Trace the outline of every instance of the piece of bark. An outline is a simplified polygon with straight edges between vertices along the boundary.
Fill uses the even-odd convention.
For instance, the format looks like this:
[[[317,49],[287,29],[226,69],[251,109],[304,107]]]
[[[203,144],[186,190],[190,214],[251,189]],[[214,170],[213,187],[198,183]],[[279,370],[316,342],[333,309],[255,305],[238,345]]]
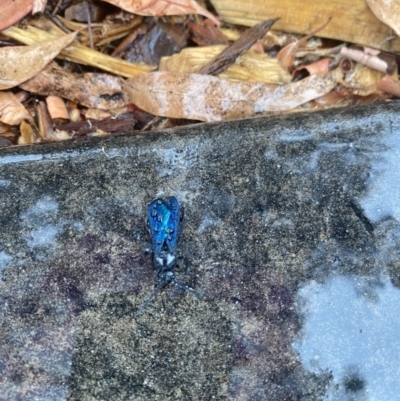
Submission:
[[[0,122],[10,125],[18,125],[24,120],[30,121],[32,123],[34,122],[30,114],[18,99],[12,92],[8,92],[0,91]]]
[[[158,66],[161,57],[171,55],[178,52],[187,45],[189,34],[189,29],[181,25],[165,23],[161,21],[159,21],[145,33],[132,42],[132,43],[125,52],[124,59],[130,62],[137,63],[144,63],[149,65]]]
[[[199,74],[216,75],[226,70],[229,66],[233,64],[238,57],[252,46],[255,42],[263,37],[277,20],[278,19],[269,19],[271,20],[264,21],[247,30],[241,35],[239,39],[212,60],[200,68],[197,72]]]
[[[249,2],[241,0],[210,0],[214,7],[225,22],[241,25],[252,26],[268,18],[275,17],[281,17],[273,29],[302,34],[306,34],[320,26],[328,17],[332,17],[332,21],[328,25],[319,35],[323,37],[369,46],[392,52],[400,52],[400,38],[393,38],[393,33],[390,27],[379,21],[369,8],[365,0],[337,0],[325,1],[305,0],[301,1],[295,0],[253,0]]]
[[[134,104],[130,104],[128,105],[127,106],[127,110],[132,113],[133,117],[137,120],[137,125],[139,125],[139,129],[140,128],[148,124],[155,118],[157,118],[155,116],[139,108],[135,105]]]
[[[214,26],[206,24],[200,24],[193,21],[189,21],[188,24],[191,34],[191,40],[200,46],[205,46],[216,45],[221,44],[226,45],[230,44],[228,40],[219,29]]]
[[[131,133],[136,122],[135,119],[131,113],[125,113],[114,117],[110,117],[103,120],[99,120],[89,119],[84,121],[76,122],[71,122],[57,126],[56,130],[68,132],[74,135],[80,136],[89,134],[94,133],[98,130],[104,131],[108,133]]]
[[[146,23],[142,23],[132,29],[131,33],[122,40],[114,50],[111,54],[114,58],[118,56],[131,46],[131,44],[135,42],[138,39],[145,35],[148,30],[148,26]]]
[[[89,11],[90,22],[98,22],[102,21],[106,13],[105,8],[102,4],[96,3],[98,4],[89,3],[86,1],[82,1],[82,2],[69,6],[65,11],[64,17],[69,20],[74,20],[80,22],[88,22],[88,13]]]
[[[13,145],[13,142],[7,138],[0,136],[0,147],[5,147]]]
[[[125,106],[126,102],[124,94],[122,91],[122,79],[111,75],[98,73],[87,73],[82,75],[70,73],[64,70],[55,63],[52,63],[40,73],[33,78],[20,85],[21,88],[30,92],[46,96],[50,95],[59,96],[73,101],[86,107],[107,110]]]
[[[40,137],[45,140],[52,140],[53,135],[54,131],[52,126],[52,122],[49,114],[47,108],[46,103],[42,101],[41,101],[37,104],[36,111],[37,117]]]

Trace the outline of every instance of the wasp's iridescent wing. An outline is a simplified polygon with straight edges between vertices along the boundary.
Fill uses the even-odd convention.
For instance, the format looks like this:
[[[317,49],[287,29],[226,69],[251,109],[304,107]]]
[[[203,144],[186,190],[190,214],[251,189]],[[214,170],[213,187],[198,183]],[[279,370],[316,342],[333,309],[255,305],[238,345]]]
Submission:
[[[180,207],[176,197],[170,197],[165,200],[161,199],[156,199],[149,204],[148,209],[148,216],[149,228],[155,255],[158,255],[163,249],[172,255],[176,253],[180,227]]]
[[[182,211],[179,204],[178,200],[174,197],[170,197],[166,199],[166,204],[167,204],[171,214],[171,218],[169,220],[168,225],[169,233],[170,235],[168,239],[169,243],[169,248],[172,252],[176,253],[177,247],[179,241],[180,231],[181,227],[180,224],[182,220]]]

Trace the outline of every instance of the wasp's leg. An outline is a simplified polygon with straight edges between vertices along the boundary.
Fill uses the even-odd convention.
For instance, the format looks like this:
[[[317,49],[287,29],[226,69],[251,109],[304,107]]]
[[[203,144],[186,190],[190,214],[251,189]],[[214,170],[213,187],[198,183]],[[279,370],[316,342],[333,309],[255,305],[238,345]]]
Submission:
[[[183,290],[188,292],[194,295],[197,299],[202,300],[205,298],[191,287],[185,284],[175,280],[173,283],[177,286]]]
[[[165,285],[164,283],[159,283],[152,293],[148,298],[139,308],[136,314],[139,315],[143,312],[146,307],[151,303],[158,293],[162,290]]]

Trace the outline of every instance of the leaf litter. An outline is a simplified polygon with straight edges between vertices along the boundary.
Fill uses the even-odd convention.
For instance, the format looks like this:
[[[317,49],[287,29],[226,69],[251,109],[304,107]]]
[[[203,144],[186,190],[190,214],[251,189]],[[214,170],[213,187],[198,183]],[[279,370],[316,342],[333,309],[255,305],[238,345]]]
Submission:
[[[251,4],[237,1],[211,0],[214,9],[208,9],[204,2],[192,0],[124,0],[88,1],[4,0],[0,16],[0,146],[62,140],[80,136],[94,136],[137,132],[200,122],[222,121],[276,113],[285,113],[390,101],[400,96],[397,57],[395,49],[400,49],[397,2],[377,0],[357,0],[347,6],[347,12],[339,23],[339,13],[329,6],[318,10],[318,21],[311,17],[313,8],[320,7],[317,1],[298,2],[294,0],[286,0],[284,9],[274,0],[267,4],[262,0],[254,0]],[[376,38],[370,35],[376,26]],[[397,32],[390,37],[390,28]],[[349,44],[350,37],[357,39]]]

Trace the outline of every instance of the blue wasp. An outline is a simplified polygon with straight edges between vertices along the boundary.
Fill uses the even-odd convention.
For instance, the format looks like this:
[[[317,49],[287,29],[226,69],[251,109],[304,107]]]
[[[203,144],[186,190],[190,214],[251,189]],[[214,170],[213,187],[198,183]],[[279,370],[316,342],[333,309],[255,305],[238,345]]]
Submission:
[[[150,203],[147,210],[147,222],[153,246],[153,261],[156,272],[156,283],[154,291],[138,310],[138,315],[142,312],[161,290],[165,288],[168,284],[172,283],[185,290],[195,295],[199,299],[203,299],[194,289],[176,280],[175,277],[174,269],[177,264],[177,247],[181,231],[181,223],[183,219],[183,211],[175,197],[172,196],[165,199],[157,198]]]

